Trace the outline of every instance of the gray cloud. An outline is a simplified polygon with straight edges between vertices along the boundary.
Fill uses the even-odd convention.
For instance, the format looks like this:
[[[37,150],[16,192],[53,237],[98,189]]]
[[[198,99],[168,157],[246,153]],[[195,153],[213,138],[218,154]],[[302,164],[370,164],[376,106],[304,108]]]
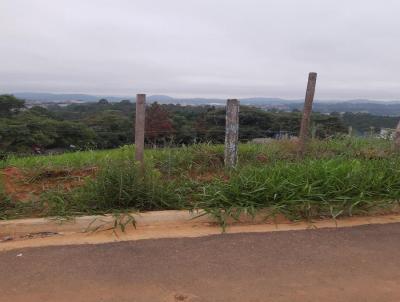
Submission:
[[[400,2],[396,0],[385,0],[384,4],[374,0],[169,0],[4,0],[0,1],[0,92],[37,91],[132,95],[138,92],[169,94],[175,96],[209,96],[228,97],[261,96],[298,98],[303,96],[308,71],[319,72],[317,98],[348,98],[400,99],[400,43],[398,39]]]

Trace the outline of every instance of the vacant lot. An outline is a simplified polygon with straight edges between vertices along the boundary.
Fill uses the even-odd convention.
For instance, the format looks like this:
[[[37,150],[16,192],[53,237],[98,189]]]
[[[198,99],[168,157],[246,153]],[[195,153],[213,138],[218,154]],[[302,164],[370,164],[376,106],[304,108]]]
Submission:
[[[152,149],[146,150],[146,166],[143,174],[134,160],[134,147],[128,146],[113,150],[79,152],[53,156],[11,157],[1,163],[0,218],[5,219],[30,216],[68,216],[99,213],[122,212],[133,210],[143,211],[169,209],[201,209],[211,214],[224,226],[227,217],[237,218],[244,213],[252,215],[266,208],[271,215],[284,215],[290,219],[305,219],[369,213],[384,213],[396,210],[400,194],[400,156],[394,152],[390,140],[343,138],[312,141],[307,154],[299,157],[296,141],[273,141],[268,144],[241,144],[239,152],[239,166],[230,172],[223,168],[223,146],[202,144],[179,148]]]

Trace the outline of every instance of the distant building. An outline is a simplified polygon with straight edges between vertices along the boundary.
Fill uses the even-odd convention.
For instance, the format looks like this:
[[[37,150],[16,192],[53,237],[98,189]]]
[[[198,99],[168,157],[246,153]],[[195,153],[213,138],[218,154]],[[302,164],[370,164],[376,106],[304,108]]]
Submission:
[[[393,140],[394,138],[395,133],[396,129],[386,128],[381,128],[379,134],[377,136],[378,138],[387,139]]]

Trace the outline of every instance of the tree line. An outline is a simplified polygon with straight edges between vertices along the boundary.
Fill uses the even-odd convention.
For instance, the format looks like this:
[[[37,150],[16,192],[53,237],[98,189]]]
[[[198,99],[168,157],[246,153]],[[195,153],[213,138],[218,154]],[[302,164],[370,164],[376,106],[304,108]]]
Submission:
[[[46,108],[35,106],[28,109],[24,101],[11,95],[0,95],[0,148],[2,152],[30,153],[38,150],[65,149],[105,149],[117,147],[134,142],[134,130],[135,104],[127,100],[110,103],[105,98],[93,103],[73,104],[66,106],[52,105]],[[177,145],[205,142],[220,143],[224,141],[225,125],[225,108],[218,106],[188,106],[152,103],[146,107],[146,129],[145,138],[147,144],[156,145],[172,144]],[[288,112],[268,111],[246,106],[241,106],[239,119],[240,125],[239,138],[242,142],[261,137],[279,137],[283,135],[296,136],[299,130],[301,115],[300,111]],[[340,116],[314,113],[312,117],[313,133],[315,137],[324,138],[346,132],[347,128]]]

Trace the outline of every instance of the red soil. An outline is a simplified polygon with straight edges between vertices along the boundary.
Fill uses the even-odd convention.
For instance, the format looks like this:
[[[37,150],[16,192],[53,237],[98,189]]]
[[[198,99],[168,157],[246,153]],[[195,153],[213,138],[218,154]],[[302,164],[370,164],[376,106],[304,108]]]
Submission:
[[[0,172],[3,178],[5,193],[15,201],[28,201],[37,200],[40,194],[48,190],[60,189],[63,190],[70,190],[75,187],[82,185],[87,177],[91,177],[95,175],[96,167],[92,167],[83,169],[68,170],[64,169],[56,170],[48,170],[37,172],[39,173],[26,172],[14,167],[9,167],[4,169]]]

